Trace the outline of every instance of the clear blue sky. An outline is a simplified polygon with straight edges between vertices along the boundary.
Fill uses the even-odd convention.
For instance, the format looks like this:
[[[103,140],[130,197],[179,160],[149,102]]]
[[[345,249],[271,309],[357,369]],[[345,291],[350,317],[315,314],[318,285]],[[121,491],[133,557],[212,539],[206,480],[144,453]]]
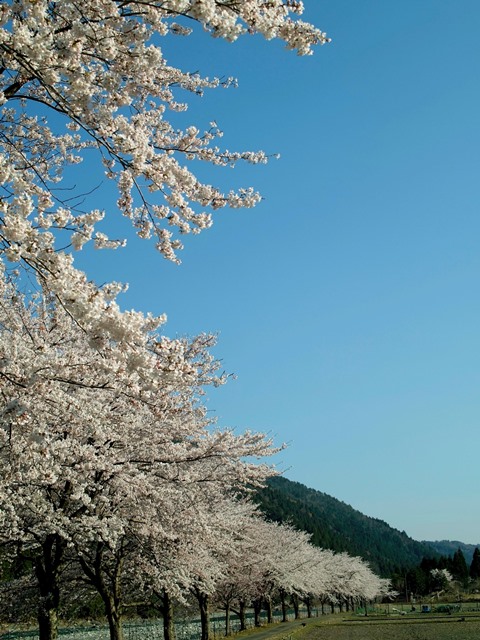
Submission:
[[[192,103],[186,120],[203,128],[214,118],[225,132],[224,144],[231,149],[262,149],[282,156],[265,167],[240,167],[236,170],[200,168],[205,179],[225,186],[254,185],[265,199],[254,211],[220,211],[212,229],[187,241],[179,268],[166,262],[148,245],[132,238],[123,252],[82,253],[81,264],[100,281],[114,279],[130,282],[130,291],[121,298],[125,307],[169,314],[165,332],[171,336],[210,331],[220,333],[216,354],[238,379],[210,394],[209,405],[221,425],[267,432],[290,444],[278,460],[287,477],[327,493],[420,539],[451,539],[480,544],[480,395],[480,0],[306,0],[305,18],[329,33],[333,42],[302,59],[278,44],[249,36],[232,46],[204,35],[164,42],[169,63],[212,75],[238,77],[239,89],[213,91]],[[99,192],[96,203],[115,216],[115,203]]]

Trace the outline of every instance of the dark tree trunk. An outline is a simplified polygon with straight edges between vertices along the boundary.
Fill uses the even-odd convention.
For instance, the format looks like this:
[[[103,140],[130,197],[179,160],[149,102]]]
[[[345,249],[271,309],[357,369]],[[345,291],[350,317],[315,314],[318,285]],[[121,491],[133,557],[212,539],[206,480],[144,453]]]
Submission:
[[[172,601],[168,593],[165,593],[164,597],[163,620],[164,640],[175,640],[174,614]]]
[[[307,610],[307,617],[310,618],[312,617],[312,601],[310,596],[308,596],[303,600],[306,606]]]
[[[163,626],[164,640],[175,640],[174,613],[172,600],[169,594],[164,590],[161,592],[153,591],[157,601],[155,604],[161,615],[163,620]]]
[[[253,606],[254,612],[254,623],[255,627],[259,627],[261,626],[260,619],[260,614],[262,607],[262,603],[260,598],[257,599],[252,602]]]
[[[287,616],[286,599],[286,595],[284,590],[280,589],[281,606],[282,610],[282,622],[287,622],[288,620]]]
[[[124,548],[122,547],[113,554],[109,563],[105,556],[105,551],[109,551],[104,543],[98,543],[95,550],[95,554],[92,561],[91,567],[85,558],[80,557],[80,562],[85,574],[100,595],[104,604],[105,612],[109,626],[110,640],[123,640],[122,609],[121,577],[124,561]]]
[[[60,603],[59,573],[66,546],[64,541],[56,534],[52,534],[47,536],[42,546],[42,553],[35,559],[35,573],[38,581],[39,593],[38,619],[39,631],[39,640],[55,640],[58,636],[58,611]]]
[[[231,635],[231,628],[230,613],[231,609],[230,606],[230,602],[226,602],[225,605],[225,635],[226,637]]]
[[[331,613],[334,614],[335,612],[335,604],[333,603],[331,603]]]
[[[238,612],[240,623],[240,631],[242,631],[246,630],[246,604],[245,600],[240,600],[239,603],[239,614]]]
[[[272,602],[270,597],[267,597],[265,602],[267,614],[267,623],[269,624],[273,623],[273,611]]]
[[[300,618],[299,609],[299,600],[298,595],[294,594],[293,594],[291,598],[293,607],[294,609],[295,620],[297,620]]]
[[[58,636],[58,605],[55,605],[51,598],[45,599],[41,595],[41,600],[38,611],[39,639],[42,640],[56,640]]]
[[[110,640],[124,640],[121,611],[115,598],[107,596],[106,598],[102,596],[105,606],[107,619],[109,626]]]
[[[210,631],[209,608],[209,595],[204,593],[196,587],[193,589],[193,593],[197,599],[199,607],[200,612],[201,628],[201,640],[210,640]]]

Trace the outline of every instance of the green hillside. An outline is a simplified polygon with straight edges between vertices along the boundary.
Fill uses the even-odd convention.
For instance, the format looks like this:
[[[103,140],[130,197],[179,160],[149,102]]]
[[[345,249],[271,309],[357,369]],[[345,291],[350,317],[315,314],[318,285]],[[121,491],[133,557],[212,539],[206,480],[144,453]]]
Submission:
[[[312,534],[312,542],[316,545],[338,551],[345,551],[354,556],[359,556],[368,561],[373,570],[386,577],[402,568],[409,568],[418,565],[424,556],[437,556],[436,551],[426,543],[421,543],[413,540],[404,532],[400,532],[381,520],[366,516],[339,500],[328,495],[282,477],[275,477],[270,479],[267,486],[258,493],[258,502],[264,513],[269,519],[280,522],[288,522],[299,528]]]
[[[442,541],[423,542],[434,549],[440,556],[453,557],[454,553],[460,548],[469,567],[476,547],[480,548],[480,544],[468,544],[458,541],[440,540]]]

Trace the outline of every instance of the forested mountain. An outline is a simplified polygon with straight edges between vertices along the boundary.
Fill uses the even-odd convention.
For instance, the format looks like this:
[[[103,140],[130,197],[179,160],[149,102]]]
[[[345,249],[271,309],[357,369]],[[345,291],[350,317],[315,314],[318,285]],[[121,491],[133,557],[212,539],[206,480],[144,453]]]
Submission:
[[[460,548],[468,565],[472,562],[473,554],[476,547],[480,547],[480,544],[468,544],[458,541],[440,540],[442,541],[423,541],[423,543],[433,548],[439,555],[443,556],[452,557],[457,550]]]
[[[366,516],[338,499],[282,477],[274,477],[269,480],[267,486],[258,493],[258,503],[269,519],[279,522],[290,522],[295,526],[312,534],[312,542],[320,547],[347,552],[351,555],[359,556],[368,561],[373,570],[384,576],[388,577],[401,568],[408,568],[418,565],[424,556],[435,556],[437,551],[426,543],[421,543],[412,539],[404,532],[400,532],[381,520]]]

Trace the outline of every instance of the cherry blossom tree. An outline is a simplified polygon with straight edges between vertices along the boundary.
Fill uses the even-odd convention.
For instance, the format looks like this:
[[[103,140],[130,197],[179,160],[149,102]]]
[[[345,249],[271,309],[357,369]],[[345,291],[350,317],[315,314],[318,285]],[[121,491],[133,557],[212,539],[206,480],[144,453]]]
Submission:
[[[219,513],[221,520],[221,528],[226,531],[225,543],[222,548],[217,548],[216,557],[222,564],[221,576],[216,581],[212,595],[215,607],[225,610],[225,636],[231,635],[230,615],[234,610],[240,617],[242,630],[246,628],[245,611],[247,603],[251,601],[255,589],[254,580],[258,577],[259,561],[263,560],[259,555],[258,551],[259,545],[263,548],[265,541],[262,537],[262,532],[265,532],[264,519],[257,506],[247,499],[237,499],[230,503],[226,509],[221,509]]]
[[[362,559],[358,557],[353,557],[346,553],[335,553],[329,550],[322,550],[323,557],[321,561],[325,578],[323,590],[318,594],[322,602],[329,602],[333,609],[336,605],[342,610],[344,606],[348,609],[356,604],[370,602],[378,598],[388,597],[391,592],[390,581],[381,578],[372,572],[368,564]]]
[[[318,548],[311,544],[309,535],[288,525],[269,522],[257,517],[246,522],[241,533],[235,541],[233,551],[227,560],[227,567],[221,580],[217,586],[217,602],[227,611],[237,605],[241,614],[247,604],[253,605],[256,625],[260,624],[260,611],[265,606],[267,610],[267,621],[272,622],[272,605],[280,601],[284,622],[287,618],[287,600],[291,598],[295,611],[295,616],[299,618],[299,600],[308,601],[307,609],[315,598],[343,607],[371,601],[378,597],[387,597],[390,592],[390,583],[374,574],[362,559],[350,556],[346,553],[337,554],[332,551]],[[227,626],[226,635],[230,632]]]
[[[159,611],[164,619],[165,640],[170,640],[174,637],[173,620],[173,601],[188,605],[192,595],[200,610],[202,638],[209,638],[209,608],[212,597],[225,579],[232,555],[238,554],[237,540],[252,518],[257,517],[256,509],[248,498],[231,494],[223,488],[208,482],[206,488],[202,483],[197,484],[198,495],[194,502],[186,492],[184,506],[177,503],[173,506],[171,516],[176,519],[174,540],[166,541],[155,537],[143,543],[138,565],[142,567],[142,593],[151,593],[150,600]]]
[[[262,608],[267,607],[267,621],[272,623],[272,608],[274,600],[280,596],[285,620],[286,618],[286,597],[319,590],[318,577],[313,560],[316,550],[309,542],[309,535],[290,526],[266,521],[262,518],[255,517],[245,523],[241,534],[237,538],[230,557],[224,578],[217,587],[217,598],[227,613],[232,608],[237,606],[242,620],[246,604],[253,604],[256,626],[260,624],[260,613]]]
[[[441,569],[438,568],[430,570],[430,574],[432,581],[432,589],[435,591],[439,591],[443,590],[449,586],[454,580],[451,572],[446,569]]]

